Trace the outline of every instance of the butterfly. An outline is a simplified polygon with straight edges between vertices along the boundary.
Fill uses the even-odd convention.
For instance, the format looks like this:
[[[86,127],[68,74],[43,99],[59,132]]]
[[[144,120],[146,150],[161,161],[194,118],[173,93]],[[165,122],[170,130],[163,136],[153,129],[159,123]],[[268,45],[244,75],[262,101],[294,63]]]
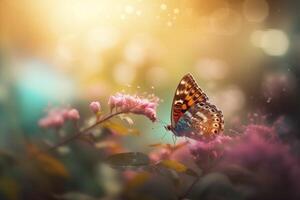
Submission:
[[[166,129],[171,131],[177,136],[183,136],[199,140],[208,140],[222,133],[224,129],[224,120],[222,112],[218,110],[216,106],[208,102],[208,97],[200,88],[191,74],[188,73],[182,78],[177,87],[173,100],[171,112],[171,125],[166,126]]]

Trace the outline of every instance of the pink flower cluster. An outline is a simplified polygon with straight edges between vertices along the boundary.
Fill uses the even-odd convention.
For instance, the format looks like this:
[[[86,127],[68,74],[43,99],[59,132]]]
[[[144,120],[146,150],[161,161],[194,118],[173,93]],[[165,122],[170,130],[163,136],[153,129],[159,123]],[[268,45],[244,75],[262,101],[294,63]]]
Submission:
[[[272,127],[261,125],[248,125],[244,133],[233,142],[230,147],[225,150],[222,161],[218,164],[217,168],[227,174],[233,179],[242,179],[242,177],[247,177],[247,182],[243,183],[246,184],[253,189],[250,190],[256,191],[256,196],[251,199],[300,199],[300,193],[299,189],[300,185],[299,181],[300,177],[300,163],[298,158],[292,154],[289,144],[284,144],[277,135],[276,130]],[[237,171],[231,166],[239,166],[241,170]],[[276,188],[280,188],[279,190],[274,189]]]
[[[171,150],[167,148],[162,148],[157,150],[156,150],[149,153],[149,157],[151,161],[155,163],[156,162],[160,161],[161,160],[168,159],[171,154]]]
[[[150,119],[150,120],[155,121],[156,119],[156,110],[158,105],[159,99],[158,97],[154,96],[153,95],[146,98],[143,98],[136,95],[131,95],[120,93],[118,93],[110,97],[108,103],[112,111],[114,108],[118,111],[144,115]]]
[[[58,108],[53,108],[47,111],[47,115],[40,119],[38,123],[39,126],[43,128],[58,128],[62,127],[67,120],[76,121],[80,118],[79,111],[73,108],[71,109],[62,108],[64,109]]]
[[[225,135],[217,135],[213,140],[207,141],[194,141],[194,143],[190,144],[190,151],[198,165],[203,169],[205,169],[209,168],[212,161],[216,161],[218,159],[223,155],[224,150],[227,146],[229,142],[230,142],[234,139],[230,137]]]

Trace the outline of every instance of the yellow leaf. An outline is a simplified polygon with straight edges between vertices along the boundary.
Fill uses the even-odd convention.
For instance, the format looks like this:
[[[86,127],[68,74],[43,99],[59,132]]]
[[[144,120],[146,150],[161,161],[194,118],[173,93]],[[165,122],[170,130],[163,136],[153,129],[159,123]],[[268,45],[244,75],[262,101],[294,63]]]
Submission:
[[[27,147],[28,152],[30,155],[36,162],[41,170],[48,174],[55,176],[65,177],[65,178],[69,176],[69,174],[67,170],[63,164],[58,160],[49,154],[48,154],[45,152],[40,151],[37,146],[30,144]]]
[[[159,147],[168,149],[173,152],[174,152],[179,149],[183,147],[187,144],[187,142],[183,142],[175,145],[168,144],[158,143],[148,145],[151,147]]]
[[[136,129],[129,128],[120,123],[112,122],[113,121],[108,121],[103,123],[103,127],[110,129],[112,131],[118,135],[122,136],[131,135],[140,135],[140,132]]]
[[[167,145],[160,143],[156,143],[148,145],[150,147],[164,147]]]
[[[148,180],[149,180],[150,176],[151,175],[147,172],[143,172],[136,174],[126,185],[126,190],[133,190],[138,187],[142,185]]]
[[[17,182],[9,177],[1,177],[0,182],[0,192],[3,196],[3,198],[10,200],[15,200],[19,199],[19,196],[20,188]]]
[[[116,141],[111,140],[107,140],[105,141],[100,141],[95,143],[94,146],[99,149],[103,149],[113,154],[123,152],[124,150],[124,149],[120,143]]]
[[[172,169],[178,172],[185,172],[187,169],[187,167],[183,164],[177,161],[173,160],[164,160],[160,162],[160,164],[167,168]]]
[[[157,164],[163,166],[170,169],[175,170],[175,171],[180,173],[184,173],[190,176],[197,177],[198,177],[198,173],[193,170],[189,168],[183,164],[177,161],[173,160],[164,160]]]

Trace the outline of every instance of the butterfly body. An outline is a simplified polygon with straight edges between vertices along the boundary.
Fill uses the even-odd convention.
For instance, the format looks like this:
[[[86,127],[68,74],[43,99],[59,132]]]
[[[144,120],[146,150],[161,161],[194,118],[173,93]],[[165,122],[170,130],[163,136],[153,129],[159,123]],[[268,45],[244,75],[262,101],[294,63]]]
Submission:
[[[184,136],[195,139],[208,139],[213,137],[223,132],[224,126],[224,122],[222,112],[216,108],[216,106],[208,102],[208,98],[205,93],[201,90],[194,79],[191,74],[188,74],[183,77],[178,86],[175,93],[173,101],[171,119],[171,125],[168,126],[167,129],[172,131],[176,136]]]

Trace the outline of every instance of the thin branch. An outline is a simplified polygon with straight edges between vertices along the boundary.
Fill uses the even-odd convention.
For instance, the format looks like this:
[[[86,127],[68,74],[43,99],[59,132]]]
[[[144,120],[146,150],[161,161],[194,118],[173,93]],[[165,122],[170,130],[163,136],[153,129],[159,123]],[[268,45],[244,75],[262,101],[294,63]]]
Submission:
[[[101,118],[92,125],[86,128],[81,131],[79,131],[75,134],[69,137],[64,139],[58,143],[48,149],[48,151],[49,151],[53,150],[70,142],[84,134],[97,126],[107,120],[115,116],[126,112],[122,111],[119,111],[119,112],[112,113],[105,116],[106,117]]]
[[[200,179],[200,176],[198,176],[192,183],[189,187],[185,192],[185,193],[181,195],[178,199],[178,200],[182,200],[185,199],[192,190],[193,188]]]

